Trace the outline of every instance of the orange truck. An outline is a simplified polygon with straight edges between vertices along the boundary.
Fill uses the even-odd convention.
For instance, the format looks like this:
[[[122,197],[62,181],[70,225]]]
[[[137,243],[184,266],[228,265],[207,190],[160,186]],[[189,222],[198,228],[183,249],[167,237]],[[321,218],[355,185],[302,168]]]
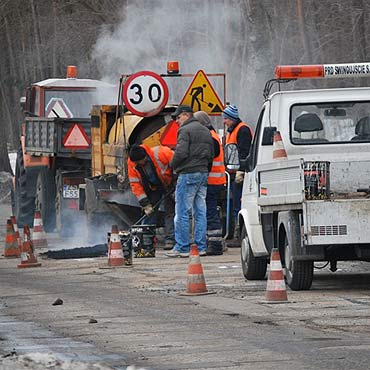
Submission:
[[[91,173],[91,121],[90,112],[92,104],[101,102],[101,97],[116,96],[116,90],[114,86],[101,81],[89,79],[78,79],[76,66],[68,66],[66,78],[51,78],[33,84],[28,88],[24,106],[25,118],[21,126],[20,146],[17,153],[14,190],[13,195],[13,212],[16,216],[19,226],[33,225],[34,212],[36,208],[41,211],[43,223],[46,231],[52,231],[57,227],[62,233],[72,219],[71,215],[77,214],[80,208],[79,187]]]

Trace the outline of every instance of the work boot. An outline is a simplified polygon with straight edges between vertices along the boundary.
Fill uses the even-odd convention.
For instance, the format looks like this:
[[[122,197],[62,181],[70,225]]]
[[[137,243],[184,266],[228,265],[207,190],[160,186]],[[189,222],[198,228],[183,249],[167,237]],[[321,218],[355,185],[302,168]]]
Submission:
[[[222,255],[223,253],[223,247],[222,245],[223,241],[222,234],[222,230],[220,229],[210,229],[212,230],[207,230],[207,245],[206,254],[210,256],[215,255]]]
[[[206,253],[207,256],[209,256],[222,255],[223,253],[222,248],[216,248],[213,246],[207,246]]]
[[[234,229],[233,238],[234,239],[227,240],[227,247],[232,248],[238,248],[241,246],[241,242],[239,238],[239,225],[236,225]]]
[[[227,245],[226,240],[223,240],[222,243],[222,251],[224,252],[228,251],[228,249]]]

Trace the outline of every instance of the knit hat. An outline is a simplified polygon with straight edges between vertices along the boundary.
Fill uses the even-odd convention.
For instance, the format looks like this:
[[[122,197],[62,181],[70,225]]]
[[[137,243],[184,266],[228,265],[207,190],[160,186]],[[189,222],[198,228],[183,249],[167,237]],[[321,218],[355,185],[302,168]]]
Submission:
[[[222,117],[225,118],[227,118],[233,121],[237,121],[239,120],[239,116],[238,109],[235,105],[228,105],[224,110],[222,113]]]
[[[203,125],[207,127],[211,125],[210,117],[209,116],[206,112],[202,111],[198,111],[194,113],[194,118],[200,122]]]
[[[147,154],[144,148],[139,145],[135,144],[131,147],[129,154],[129,157],[131,161],[136,162],[140,160],[145,158]]]

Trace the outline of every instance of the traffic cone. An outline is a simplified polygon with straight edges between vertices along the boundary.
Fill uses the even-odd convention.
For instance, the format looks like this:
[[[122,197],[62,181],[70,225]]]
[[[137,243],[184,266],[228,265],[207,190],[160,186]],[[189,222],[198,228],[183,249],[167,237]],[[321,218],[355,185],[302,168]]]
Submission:
[[[43,226],[41,215],[40,211],[36,210],[35,212],[34,219],[34,224],[32,238],[33,246],[36,247],[46,247],[48,246],[45,232]]]
[[[108,265],[112,267],[121,266],[125,265],[124,264],[124,258],[122,248],[118,231],[118,227],[117,225],[113,225],[108,244]]]
[[[286,160],[287,158],[287,154],[282,140],[281,135],[279,131],[275,131],[273,141],[273,159],[276,160]]]
[[[283,303],[288,302],[287,293],[285,284],[283,271],[281,263],[279,251],[277,248],[273,248],[271,253],[270,266],[266,290],[266,299],[267,303]]]
[[[207,289],[199,254],[197,245],[193,243],[190,247],[189,263],[188,268],[187,290],[185,293],[181,293],[181,295],[201,295],[212,294],[215,292],[209,292]]]
[[[11,219],[14,231],[18,246],[20,252],[18,253],[21,253],[22,249],[22,239],[21,239],[18,227],[15,216],[11,216]]]
[[[15,233],[13,227],[11,219],[7,220],[6,230],[5,245],[4,254],[3,252],[4,257],[18,257],[21,255],[21,251],[19,249],[18,244]]]
[[[22,268],[37,267],[41,266],[41,263],[39,263],[34,255],[34,249],[33,244],[31,240],[30,234],[30,230],[28,225],[24,225],[24,241],[22,247],[21,259],[21,263],[17,265],[18,268]]]

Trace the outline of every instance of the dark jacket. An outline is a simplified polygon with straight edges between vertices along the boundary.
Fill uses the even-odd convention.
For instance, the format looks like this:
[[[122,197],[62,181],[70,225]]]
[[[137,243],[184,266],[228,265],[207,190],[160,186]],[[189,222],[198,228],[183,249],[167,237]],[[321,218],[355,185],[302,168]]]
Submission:
[[[237,145],[239,156],[239,160],[247,159],[246,158],[249,153],[251,144],[253,139],[251,131],[249,127],[245,126],[244,126],[239,129],[237,136]],[[226,130],[231,134],[241,121],[242,120],[238,120],[235,124],[232,125]]]
[[[211,167],[214,156],[213,141],[209,129],[204,126],[198,121],[194,117],[190,118],[181,125],[178,131],[177,142],[172,163],[172,168],[177,174],[201,172],[205,173],[208,172]]]

